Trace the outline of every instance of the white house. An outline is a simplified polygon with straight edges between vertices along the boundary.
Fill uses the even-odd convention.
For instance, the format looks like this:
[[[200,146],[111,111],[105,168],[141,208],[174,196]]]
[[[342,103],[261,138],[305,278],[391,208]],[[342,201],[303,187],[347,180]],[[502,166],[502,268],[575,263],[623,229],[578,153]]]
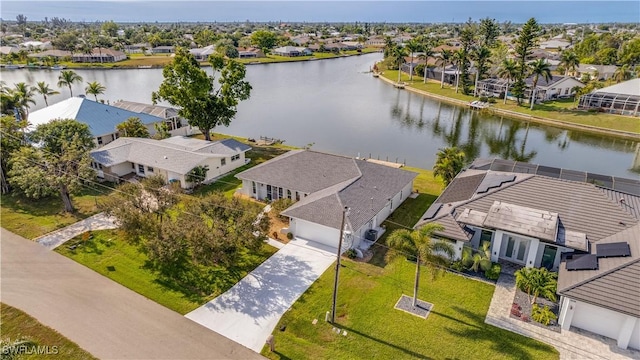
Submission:
[[[553,76],[549,81],[542,77],[539,78],[536,84],[535,92],[536,102],[542,102],[559,98],[564,98],[574,96],[576,88],[580,88],[586,85],[570,76]],[[512,96],[513,82],[507,83],[505,79],[490,78],[478,81],[478,88],[481,95],[493,97],[503,97],[505,90],[509,84],[508,92],[508,96]],[[533,77],[528,77],[525,81],[527,87],[524,93],[524,100],[529,101],[531,98],[531,93],[533,86]]]
[[[208,45],[208,46],[201,48],[190,49],[189,52],[194,56],[196,60],[203,61],[209,60],[209,56],[215,53],[215,45]]]
[[[491,260],[511,263],[526,267],[543,267],[559,272],[557,293],[561,295],[561,308],[559,322],[566,331],[572,326],[616,339],[621,348],[632,347],[640,350],[640,197],[640,181],[593,174],[512,161],[496,160],[477,160],[455,178],[422,217],[416,228],[431,222],[441,224],[445,229],[435,234],[439,239],[453,243],[458,259],[464,246],[478,249],[485,240],[491,243]],[[626,244],[627,253],[620,255],[602,250],[611,244],[617,245]]]
[[[287,153],[236,175],[243,183],[239,192],[257,199],[270,201],[282,198],[288,198],[296,202],[280,214],[290,218],[289,231],[295,236],[337,248],[344,207],[350,208],[345,218],[345,226],[344,249],[367,247],[380,236],[383,230],[379,225],[411,194],[415,173],[378,164],[364,160],[306,150],[298,150]]]
[[[294,57],[299,56],[305,56],[312,55],[312,51],[308,48],[304,47],[286,46],[282,47],[279,47],[273,50],[273,54],[280,56]]]
[[[204,182],[208,182],[237,168],[246,164],[245,153],[252,148],[247,145],[231,139],[213,142],[191,138],[177,136],[161,140],[142,138],[119,138],[101,148],[90,151],[93,162],[92,166],[96,169],[99,178],[115,182],[132,175],[144,177],[152,175],[160,175],[168,181],[179,181],[182,188],[187,188],[193,185],[186,180],[185,176],[193,169],[198,166],[207,166],[208,170]]]
[[[155,125],[165,123],[169,126],[171,135],[189,135],[200,132],[199,130],[181,122],[175,109],[165,107],[126,102],[121,101],[119,107],[105,104],[81,97],[72,97],[29,114],[29,121],[33,127],[50,121],[54,119],[73,119],[88,125],[95,142],[99,146],[105,145],[123,135],[118,133],[116,126],[131,117],[138,117],[146,127],[151,135],[156,134]]]

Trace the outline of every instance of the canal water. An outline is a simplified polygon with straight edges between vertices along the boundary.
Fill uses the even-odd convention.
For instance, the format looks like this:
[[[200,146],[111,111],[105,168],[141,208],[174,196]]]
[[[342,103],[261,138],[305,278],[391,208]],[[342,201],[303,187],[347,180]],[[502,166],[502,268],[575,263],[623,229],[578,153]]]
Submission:
[[[337,59],[288,63],[253,65],[247,66],[247,79],[253,87],[251,98],[239,104],[237,116],[228,128],[215,128],[215,132],[255,138],[264,136],[282,139],[288,144],[296,146],[311,145],[312,149],[350,156],[372,157],[424,168],[432,168],[438,148],[460,146],[469,157],[497,157],[577,170],[637,179],[640,171],[640,146],[638,142],[533,124],[496,115],[487,115],[395,88],[384,82],[371,76],[369,69],[382,56],[378,53]],[[106,93],[97,98],[111,102],[125,100],[151,103],[151,92],[157,90],[162,80],[162,69],[91,70],[75,70],[85,81],[74,86],[74,95],[83,94],[87,82],[97,81],[106,87]],[[17,82],[26,82],[32,85],[42,80],[55,88],[60,70],[2,70],[0,78],[10,86]],[[59,88],[60,94],[49,98],[50,104],[69,98],[69,88]],[[36,94],[32,111],[45,107],[42,97]]]

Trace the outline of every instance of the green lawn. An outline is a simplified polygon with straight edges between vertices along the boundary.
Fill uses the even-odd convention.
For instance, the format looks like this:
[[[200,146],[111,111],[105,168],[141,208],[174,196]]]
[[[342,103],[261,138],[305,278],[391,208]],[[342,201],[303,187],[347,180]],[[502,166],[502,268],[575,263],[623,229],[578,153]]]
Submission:
[[[95,190],[87,189],[78,195],[71,197],[76,209],[75,213],[70,214],[63,211],[62,201],[59,197],[53,196],[41,199],[33,199],[27,198],[17,193],[3,195],[0,200],[0,223],[2,227],[24,237],[31,239],[71,224],[88,217],[98,212],[97,204],[110,190],[106,186]]]
[[[527,104],[519,105],[514,101],[508,100],[506,105],[498,98],[496,103],[492,104],[492,108],[517,112],[522,114],[545,119],[557,120],[577,124],[597,127],[607,129],[620,130],[640,134],[640,118],[602,113],[573,110],[576,105],[574,101],[570,99],[562,99],[535,105],[532,111]],[[404,73],[401,76],[401,81],[407,82],[408,86],[420,90],[434,94],[467,102],[473,101],[479,99],[472,96],[462,94],[460,89],[459,93],[455,93],[455,88],[447,85],[441,90],[440,83],[436,81],[429,81],[425,84],[420,76],[413,76],[413,81],[409,81],[409,75]],[[393,81],[397,81],[398,77],[398,70],[385,70],[382,76]]]
[[[198,307],[230,288],[248,273],[274,253],[277,249],[265,244],[257,254],[244,253],[241,261],[231,268],[213,267],[209,270],[216,272],[216,291],[205,296],[193,292],[170,284],[164,281],[154,272],[145,266],[148,259],[139,249],[123,240],[119,232],[115,230],[93,231],[93,238],[84,243],[80,236],[59,247],[55,251],[76,261],[150,299],[181,314],[185,314]],[[70,250],[69,247],[75,244],[81,244],[74,250]]]
[[[334,274],[333,267],[324,273],[281,319],[276,330],[286,326],[284,331],[274,331],[276,352],[271,354],[266,347],[261,354],[273,359],[400,359],[421,358],[444,359],[558,359],[558,352],[551,346],[484,323],[494,289],[492,285],[448,273],[434,281],[425,273],[421,280],[420,298],[434,304],[433,310],[426,320],[395,309],[394,305],[402,294],[411,295],[415,268],[414,263],[398,258],[384,268],[368,264],[346,260],[340,274],[337,314],[338,327],[347,332],[346,336],[332,333],[332,326],[324,321],[325,314],[331,307]],[[318,324],[312,325],[313,319],[318,319]]]
[[[17,309],[2,303],[0,309],[1,316],[0,327],[0,334],[2,334],[2,340],[9,339],[13,340],[24,338],[34,342],[35,346],[48,347],[44,349],[50,352],[57,351],[55,355],[44,356],[47,357],[74,360],[75,359],[96,359],[96,358],[62,335],[53,329],[42,324],[32,317],[25,313]],[[42,359],[43,355],[33,354],[28,355],[21,355],[16,359]],[[0,347],[5,346],[4,342],[1,342]]]

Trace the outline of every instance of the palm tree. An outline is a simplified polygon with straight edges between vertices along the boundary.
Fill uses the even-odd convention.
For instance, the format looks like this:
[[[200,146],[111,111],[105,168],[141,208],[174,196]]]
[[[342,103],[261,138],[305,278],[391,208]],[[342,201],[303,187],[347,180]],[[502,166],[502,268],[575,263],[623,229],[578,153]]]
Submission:
[[[463,264],[466,268],[475,272],[482,270],[483,272],[487,271],[491,268],[492,264],[490,257],[491,257],[491,241],[484,241],[482,244],[482,250],[474,253],[473,249],[469,247],[465,247],[463,251],[462,260]]]
[[[383,57],[386,58],[392,55],[393,51],[393,50],[396,46],[395,42],[393,40],[390,36],[386,36],[385,39],[385,43],[383,51]]]
[[[530,71],[533,76],[532,89],[531,105],[530,109],[532,110],[535,102],[536,88],[540,75],[548,82],[551,80],[552,76],[550,68],[548,63],[543,59],[539,59],[529,64]]]
[[[441,66],[442,70],[441,75],[441,88],[443,88],[444,84],[444,80],[445,70],[446,66],[452,61],[453,57],[453,52],[450,50],[442,50],[438,56],[437,57],[437,64]]]
[[[72,91],[72,87],[73,83],[79,82],[83,82],[83,78],[72,70],[62,70],[58,78],[59,82],[58,80],[57,86],[59,87],[68,86],[68,87],[70,91],[70,97],[73,97]]]
[[[631,73],[629,69],[629,65],[625,64],[617,69],[614,73],[613,77],[616,82],[619,83],[623,81],[628,80],[631,78]]]
[[[395,63],[397,64],[398,68],[398,83],[400,83],[401,75],[401,67],[404,62],[407,55],[407,51],[404,47],[400,46],[396,46],[392,51],[391,55]]]
[[[455,92],[458,93],[459,83],[460,74],[460,70],[463,65],[464,60],[466,56],[465,50],[461,48],[453,53],[453,59],[452,59],[456,66],[456,81]]]
[[[488,48],[484,46],[480,46],[473,51],[472,56],[473,59],[476,63],[476,75],[474,87],[474,96],[477,96],[477,90],[478,82],[482,77],[486,71],[486,66],[491,64],[491,60],[489,59],[491,56],[491,52]]]
[[[423,51],[423,53],[419,55],[419,59],[424,60],[425,60],[425,64],[423,74],[424,76],[423,83],[426,83],[428,66],[428,59],[432,57],[434,55],[433,51],[429,45],[425,44],[423,44],[422,53]]]
[[[33,89],[37,92],[43,96],[45,103],[46,106],[48,106],[48,96],[60,94],[60,92],[49,88],[49,85],[43,81],[42,82],[38,82],[36,87]]]
[[[414,54],[415,52],[419,52],[422,48],[423,46],[421,42],[420,42],[416,39],[411,39],[411,40],[407,42],[406,47],[410,54],[411,62],[410,60],[411,65],[410,70],[410,82],[412,79],[414,66],[413,65]]]
[[[545,268],[536,269],[534,268],[522,268],[515,272],[516,286],[521,290],[527,293],[531,304],[535,303],[537,297],[541,296],[553,301],[556,299],[557,281],[557,274],[549,271]]]
[[[565,68],[565,72],[564,75],[567,76],[569,71],[575,71],[578,67],[580,62],[578,56],[572,51],[564,51],[561,56],[560,64]]]
[[[516,62],[511,59],[504,59],[501,64],[498,74],[499,77],[506,80],[507,82],[505,89],[504,102],[506,105],[507,96],[509,88],[510,82],[516,78],[518,70]]]
[[[15,109],[17,109],[22,120],[27,120],[29,112],[30,104],[35,104],[35,100],[33,99],[34,93],[34,87],[30,86],[23,82],[14,84],[14,88],[11,92],[14,102]]]
[[[466,155],[456,147],[446,147],[448,148],[439,149],[433,171],[434,176],[440,176],[443,180],[445,186],[449,184],[463,168],[466,160]]]
[[[416,259],[416,268],[413,299],[413,307],[417,305],[418,290],[420,275],[420,267],[423,262],[429,267],[433,278],[442,273],[442,268],[448,265],[451,257],[454,255],[454,249],[449,243],[442,241],[435,241],[431,238],[435,232],[444,230],[444,226],[434,223],[429,223],[419,229],[410,231],[405,229],[399,229],[390,234],[387,240],[388,245],[392,248],[404,254],[408,254]],[[397,255],[396,252],[391,254]],[[446,256],[440,255],[445,254]]]
[[[103,94],[106,89],[106,87],[96,81],[92,82],[87,82],[88,86],[84,89],[87,94],[90,94],[94,95],[96,102],[98,101],[97,96],[99,94]]]

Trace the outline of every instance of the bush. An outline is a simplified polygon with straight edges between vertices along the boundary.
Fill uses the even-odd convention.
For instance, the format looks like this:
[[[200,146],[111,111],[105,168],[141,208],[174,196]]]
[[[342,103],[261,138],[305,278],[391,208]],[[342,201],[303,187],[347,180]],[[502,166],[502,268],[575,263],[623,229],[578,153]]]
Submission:
[[[355,259],[357,257],[357,253],[355,249],[351,248],[346,251],[345,254],[349,259]]]
[[[272,210],[274,213],[274,215],[279,217],[283,220],[286,220],[286,218],[281,216],[280,217],[280,213],[289,207],[293,204],[293,200],[286,198],[282,198],[272,202],[271,205]]]
[[[498,101],[494,98],[492,97],[488,99],[488,102],[493,104],[497,102]]]
[[[548,306],[544,306],[542,309],[538,304],[534,304],[532,308],[532,316],[533,320],[546,326],[547,326],[553,321],[557,320],[557,316],[550,310]]]
[[[488,101],[488,97],[484,96],[482,96],[478,99],[483,102],[487,102]]]
[[[495,281],[498,279],[501,272],[501,265],[498,263],[492,263],[492,264],[491,268],[484,272],[484,275],[486,279],[490,280]]]
[[[294,236],[293,233],[289,232],[286,234],[286,236],[288,240],[292,240]]]
[[[463,262],[459,260],[460,261],[455,261],[451,264],[450,268],[454,270],[459,272],[463,272],[464,271],[466,267],[464,266]]]

